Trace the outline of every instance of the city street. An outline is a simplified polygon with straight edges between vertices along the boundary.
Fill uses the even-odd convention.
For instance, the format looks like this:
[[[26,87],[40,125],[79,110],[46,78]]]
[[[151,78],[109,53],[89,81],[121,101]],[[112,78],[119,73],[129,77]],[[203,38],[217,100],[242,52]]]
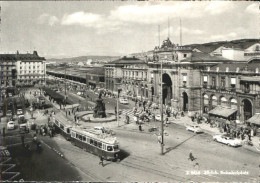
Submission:
[[[149,127],[161,126],[159,122],[151,122],[143,126],[144,131],[140,132],[137,125],[133,123],[126,125],[121,120],[119,128],[115,122],[103,124],[83,124],[86,126],[94,126],[99,125],[112,128],[116,132],[116,136],[120,143],[121,155],[121,162],[106,162],[104,167],[100,167],[98,157],[72,145],[70,142],[65,140],[61,135],[57,135],[53,138],[48,137],[40,137],[43,143],[43,151],[40,153],[34,150],[27,152],[19,145],[11,145],[9,149],[15,160],[21,169],[21,173],[25,180],[73,180],[96,181],[200,181],[249,181],[251,182],[259,180],[259,154],[248,150],[241,147],[235,148],[212,141],[212,135],[206,133],[200,134],[195,134],[186,130],[181,124],[186,122],[187,118],[181,118],[177,124],[173,123],[168,125],[166,129],[168,135],[165,138],[164,155],[160,155],[161,147],[158,142],[156,132],[148,132]],[[12,131],[7,138],[4,139],[4,145],[15,144],[21,143],[20,138],[16,131]],[[38,111],[35,111],[36,118],[35,123],[40,124],[47,123],[46,116],[40,115]],[[225,170],[227,172],[235,172],[239,171],[243,175],[224,175]],[[196,159],[193,161],[187,159],[191,150]],[[113,108],[113,99],[105,99]],[[68,173],[58,174],[61,169]],[[27,137],[25,141],[31,142],[31,137]],[[59,170],[59,171],[50,171],[47,167],[52,167],[52,170]],[[34,174],[29,173],[33,168],[35,172]],[[75,100],[80,98],[72,94],[75,98]]]

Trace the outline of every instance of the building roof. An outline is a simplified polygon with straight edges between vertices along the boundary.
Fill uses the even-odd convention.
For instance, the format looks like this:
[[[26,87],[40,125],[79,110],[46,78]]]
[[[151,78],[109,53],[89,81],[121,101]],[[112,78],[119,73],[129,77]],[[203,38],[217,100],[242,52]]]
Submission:
[[[239,68],[239,72],[243,71],[247,72],[246,71],[250,72],[251,71],[255,71],[256,68],[259,68],[260,70],[260,64],[258,63],[222,63],[211,67],[211,70],[216,70],[218,66],[220,72],[221,71],[226,71],[227,66],[229,68],[229,72],[236,72],[237,68]]]
[[[234,48],[243,49],[243,50],[248,48],[253,45],[257,43],[260,43],[260,39],[239,39],[241,40],[225,41],[213,42],[201,44],[197,44],[185,45],[192,47],[194,49],[196,48],[201,51],[205,53],[210,53],[218,48],[222,46],[229,48]]]
[[[250,122],[248,123],[253,123],[259,125],[260,125],[260,113],[257,113],[246,121]]]
[[[122,58],[115,60],[104,65],[108,65],[123,64],[143,64],[146,62],[143,60],[141,60],[135,57],[122,57]]]
[[[229,61],[229,60],[223,57],[219,56],[212,56],[209,54],[204,53],[200,52],[192,52],[192,56],[183,60],[180,61],[183,62],[225,62]]]
[[[45,60],[45,58],[43,57],[39,57],[37,51],[34,51],[33,54],[28,53],[24,54],[20,54],[17,50],[17,53],[15,54],[0,54],[0,60],[10,60],[17,61],[22,60],[20,61],[36,60]]]
[[[208,113],[213,115],[225,118],[227,118],[233,114],[238,110],[229,108],[224,107],[218,106],[216,107],[210,111]]]

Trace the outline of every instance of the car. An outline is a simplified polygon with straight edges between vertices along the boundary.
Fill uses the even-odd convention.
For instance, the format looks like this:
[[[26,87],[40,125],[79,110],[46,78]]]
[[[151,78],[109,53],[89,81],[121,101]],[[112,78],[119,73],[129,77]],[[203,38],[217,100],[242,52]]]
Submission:
[[[18,122],[19,124],[26,123],[26,120],[24,115],[19,115],[18,118]]]
[[[104,130],[104,127],[100,126],[95,126],[94,129],[97,130]]]
[[[128,104],[128,99],[124,98],[120,98],[119,101],[121,104]]]
[[[14,121],[9,121],[7,124],[7,130],[10,130],[15,129],[15,125]]]
[[[17,109],[17,115],[22,115],[23,114],[23,110],[21,109]]]
[[[6,116],[12,116],[12,112],[13,111],[9,110],[6,112]]]
[[[154,132],[159,131],[159,127],[151,127],[153,128],[149,128],[148,131],[150,132]]]
[[[151,107],[155,109],[159,109],[159,105],[155,103],[152,103]]]
[[[25,124],[20,124],[19,127],[19,132],[20,134],[29,133],[29,128],[27,123],[23,123]]]
[[[231,137],[225,134],[223,135],[215,135],[213,136],[213,140],[221,143],[226,144],[226,145],[235,147],[242,146],[242,140],[238,139],[231,138]]]
[[[161,121],[161,114],[160,116],[159,114],[155,116],[155,120],[160,121]]]
[[[191,131],[195,133],[202,133],[203,132],[201,128],[197,125],[190,125],[186,127],[186,130]]]
[[[85,93],[81,92],[77,92],[77,95],[83,95]]]

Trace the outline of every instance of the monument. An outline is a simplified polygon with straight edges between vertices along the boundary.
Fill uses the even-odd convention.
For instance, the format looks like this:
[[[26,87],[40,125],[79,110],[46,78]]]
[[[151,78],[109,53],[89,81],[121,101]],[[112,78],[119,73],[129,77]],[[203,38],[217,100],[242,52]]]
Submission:
[[[104,103],[102,98],[101,97],[102,94],[100,92],[99,97],[96,101],[96,105],[93,110],[94,111],[93,116],[95,118],[105,118],[106,116],[105,107],[105,103]]]

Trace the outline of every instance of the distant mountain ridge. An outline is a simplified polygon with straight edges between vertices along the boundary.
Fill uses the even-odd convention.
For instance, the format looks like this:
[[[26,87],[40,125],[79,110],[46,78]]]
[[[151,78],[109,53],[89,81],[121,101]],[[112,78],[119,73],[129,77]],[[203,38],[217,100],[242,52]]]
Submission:
[[[89,60],[87,59],[92,59],[94,61],[98,60],[101,61],[110,61],[120,58],[120,56],[79,56],[79,57],[63,58],[58,58],[60,59],[54,58],[47,59],[47,61],[60,62],[80,62],[84,61],[82,62]]]

